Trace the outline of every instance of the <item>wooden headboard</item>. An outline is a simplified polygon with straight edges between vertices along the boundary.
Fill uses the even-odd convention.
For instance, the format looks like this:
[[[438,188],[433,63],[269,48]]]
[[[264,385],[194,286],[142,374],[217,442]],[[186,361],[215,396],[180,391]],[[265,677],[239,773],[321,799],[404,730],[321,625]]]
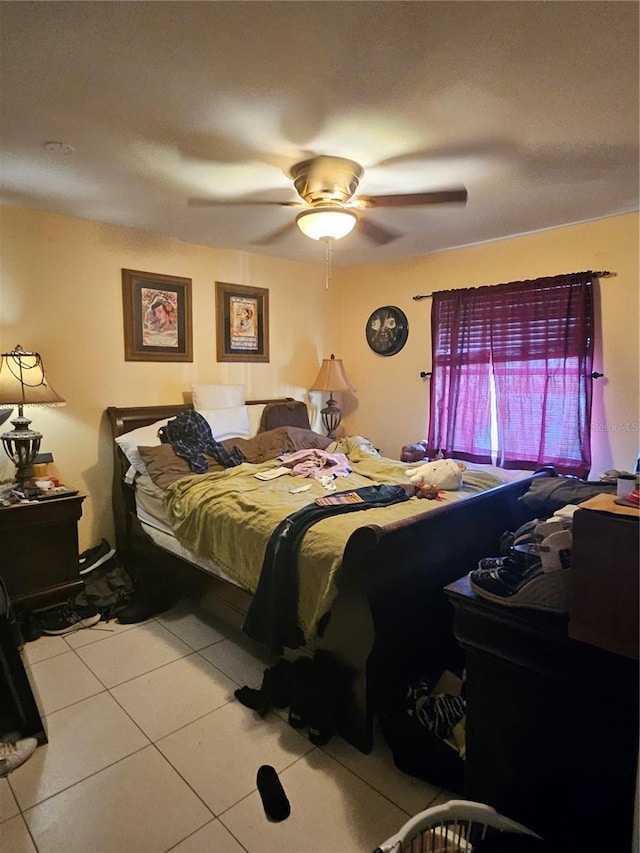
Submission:
[[[130,466],[129,461],[114,440],[113,445],[113,454],[112,503],[115,524],[117,549],[123,554],[128,550],[129,536],[129,513],[135,514],[134,487],[125,482],[124,477]],[[110,424],[113,439],[138,428],[150,425],[160,420],[174,417],[180,413],[193,408],[191,404],[170,404],[164,405],[133,407],[108,407],[106,411]],[[246,405],[263,405],[276,402],[291,402],[293,398],[289,397],[246,401]]]

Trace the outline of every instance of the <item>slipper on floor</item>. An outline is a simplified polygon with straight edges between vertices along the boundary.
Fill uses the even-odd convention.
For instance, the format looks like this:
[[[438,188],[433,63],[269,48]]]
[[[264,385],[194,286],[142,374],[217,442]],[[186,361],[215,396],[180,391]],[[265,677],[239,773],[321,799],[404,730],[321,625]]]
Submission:
[[[289,801],[285,793],[276,771],[271,765],[263,765],[258,769],[257,776],[257,787],[260,794],[264,809],[267,816],[272,822],[279,822],[284,820],[289,817],[291,809]]]

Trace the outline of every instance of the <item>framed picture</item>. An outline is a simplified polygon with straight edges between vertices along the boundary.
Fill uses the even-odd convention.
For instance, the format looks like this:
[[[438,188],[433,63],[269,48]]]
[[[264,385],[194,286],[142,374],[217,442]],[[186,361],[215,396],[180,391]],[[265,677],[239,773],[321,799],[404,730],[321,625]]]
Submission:
[[[124,320],[125,361],[193,361],[191,299],[191,279],[138,271],[122,269],[122,277]]]
[[[266,289],[216,282],[216,320],[217,342],[217,362],[269,362],[269,291]]]

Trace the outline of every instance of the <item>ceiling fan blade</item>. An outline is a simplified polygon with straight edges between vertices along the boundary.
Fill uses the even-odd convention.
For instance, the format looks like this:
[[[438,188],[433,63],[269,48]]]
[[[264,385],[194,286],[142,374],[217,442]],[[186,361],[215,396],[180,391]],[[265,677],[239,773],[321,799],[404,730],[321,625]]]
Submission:
[[[361,231],[363,235],[378,245],[385,245],[403,236],[399,233],[383,227],[367,219],[363,216],[359,216],[357,229]]]
[[[284,201],[240,199],[220,199],[192,198],[188,200],[188,206],[199,207],[232,206],[238,206],[242,205],[249,206],[264,205],[291,207],[307,207],[302,201]]]
[[[459,202],[465,203],[467,199],[467,191],[464,187],[459,189],[426,192],[420,193],[387,195],[371,196],[361,196],[355,200],[355,205],[364,207],[393,208]]]
[[[275,231],[269,234],[251,241],[253,245],[268,245],[275,242],[291,233],[295,232],[297,228],[295,221],[288,223]]]
[[[449,143],[406,152],[391,156],[372,164],[368,168],[377,168],[407,164],[418,167],[427,168],[430,164],[445,160],[457,160],[485,158],[499,158],[513,156],[516,150],[516,146],[501,139],[490,137],[480,140],[456,143]]]

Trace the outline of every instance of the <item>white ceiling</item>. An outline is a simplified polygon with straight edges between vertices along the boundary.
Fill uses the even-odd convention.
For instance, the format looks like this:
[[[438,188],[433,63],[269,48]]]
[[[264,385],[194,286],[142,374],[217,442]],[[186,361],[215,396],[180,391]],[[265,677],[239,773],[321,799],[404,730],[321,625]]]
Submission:
[[[367,219],[404,235],[385,246],[375,246],[357,229],[334,247],[335,265],[377,263],[638,209],[638,6],[637,2],[349,2],[230,2],[4,2],[0,3],[0,202],[162,233],[192,243],[300,260],[323,262],[325,248],[295,230],[265,246],[255,243],[295,219],[296,209],[274,205],[195,206],[189,199],[295,200],[296,195],[287,171],[293,164],[317,153],[353,158],[366,168],[358,191],[366,195],[425,191],[465,185],[469,203],[367,211]],[[70,155],[50,153],[44,145],[54,140],[74,147]]]

